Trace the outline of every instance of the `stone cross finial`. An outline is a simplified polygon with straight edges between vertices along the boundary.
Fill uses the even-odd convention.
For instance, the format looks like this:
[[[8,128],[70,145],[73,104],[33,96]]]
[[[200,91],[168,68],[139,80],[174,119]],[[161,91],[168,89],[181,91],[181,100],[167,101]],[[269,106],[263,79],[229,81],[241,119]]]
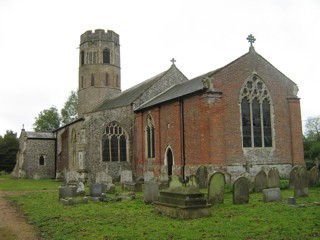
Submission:
[[[173,64],[177,61],[173,58],[170,60],[172,63]]]
[[[251,33],[250,35],[248,35],[247,39],[249,43],[250,41],[250,46],[252,47],[254,42],[255,42],[256,39],[255,38]]]
[[[246,162],[243,166],[246,170],[246,172],[250,173],[250,168],[252,168],[252,164],[248,161],[246,161]]]

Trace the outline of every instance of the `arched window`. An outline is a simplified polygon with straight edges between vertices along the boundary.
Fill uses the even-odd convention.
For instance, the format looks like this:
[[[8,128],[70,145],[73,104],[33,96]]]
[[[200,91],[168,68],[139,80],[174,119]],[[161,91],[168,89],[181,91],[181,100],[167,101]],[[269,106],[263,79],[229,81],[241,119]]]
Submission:
[[[80,55],[80,59],[81,65],[84,65],[85,61],[85,56],[84,51],[81,51]]]
[[[106,128],[105,134],[103,135],[102,142],[102,161],[112,161],[116,162],[123,161],[127,161],[128,157],[127,156],[127,135],[123,128],[117,123],[115,122],[111,122]]]
[[[39,166],[44,166],[45,164],[45,160],[44,155],[40,155],[39,158]]]
[[[243,143],[243,147],[272,147],[271,105],[271,100],[269,92],[265,84],[258,76],[254,75],[247,80],[241,90],[241,94],[240,96],[241,100],[242,132]]]
[[[103,63],[105,63],[109,64],[110,62],[110,50],[107,48],[106,47],[103,51]]]
[[[154,122],[151,116],[149,114],[147,118],[146,133],[146,137],[147,157],[150,158],[155,158],[155,133]]]

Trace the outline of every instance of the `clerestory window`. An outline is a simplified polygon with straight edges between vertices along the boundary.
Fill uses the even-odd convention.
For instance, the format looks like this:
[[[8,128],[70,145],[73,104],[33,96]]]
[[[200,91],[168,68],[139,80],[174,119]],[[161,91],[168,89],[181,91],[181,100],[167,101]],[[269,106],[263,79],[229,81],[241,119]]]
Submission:
[[[102,150],[103,148],[102,157],[102,161],[111,162],[109,161],[116,162],[123,161],[127,161],[127,135],[123,128],[117,123],[115,122],[111,122],[106,128],[105,134],[103,135],[102,142]]]
[[[154,122],[151,116],[149,115],[148,114],[147,121],[146,130],[146,134],[147,152],[147,157],[150,158],[155,158],[155,133]]]
[[[271,100],[269,92],[265,84],[258,76],[254,75],[247,80],[241,90],[240,98],[241,102],[242,130],[243,147],[272,147],[272,136],[271,113]]]

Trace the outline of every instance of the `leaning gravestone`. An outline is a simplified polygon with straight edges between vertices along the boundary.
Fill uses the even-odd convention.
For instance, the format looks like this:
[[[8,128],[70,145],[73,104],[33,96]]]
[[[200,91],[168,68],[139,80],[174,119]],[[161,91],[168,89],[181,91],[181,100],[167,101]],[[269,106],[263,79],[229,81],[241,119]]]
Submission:
[[[225,179],[225,175],[221,172],[214,172],[211,176],[209,180],[208,191],[208,203],[211,204],[223,203],[224,202],[224,198],[225,184],[226,184]]]
[[[159,184],[157,182],[153,181],[148,181],[150,182],[146,182],[144,188],[144,202],[147,203],[153,203],[153,202],[158,200],[159,198]]]
[[[255,192],[262,192],[262,190],[267,188],[268,182],[268,180],[266,172],[263,170],[262,170],[255,176],[254,183],[254,188]]]
[[[289,186],[290,188],[294,188],[295,184],[297,169],[298,171],[299,166],[295,166],[291,169],[289,177]]]
[[[318,166],[313,166],[310,170],[308,176],[309,174],[309,186],[313,186],[317,184],[319,180],[319,171],[317,167]]]
[[[295,178],[294,195],[295,197],[299,197],[308,196],[308,174],[306,169],[304,166],[300,166],[297,171],[296,174]]]
[[[206,167],[204,166],[200,166],[197,170],[196,174],[197,178],[197,182],[200,189],[208,188],[207,187],[208,175],[208,171]]]
[[[280,186],[280,177],[279,170],[275,167],[273,167],[269,170],[268,175],[268,188],[279,188]]]
[[[233,204],[244,204],[249,202],[249,197],[250,181],[245,177],[240,177],[236,179],[236,180],[233,184]]]

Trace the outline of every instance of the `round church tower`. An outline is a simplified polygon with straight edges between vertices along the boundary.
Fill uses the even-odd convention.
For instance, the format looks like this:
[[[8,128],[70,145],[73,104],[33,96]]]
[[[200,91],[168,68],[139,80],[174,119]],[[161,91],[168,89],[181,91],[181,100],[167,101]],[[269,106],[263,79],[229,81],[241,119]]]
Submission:
[[[79,61],[79,73],[78,96],[78,114],[80,118],[84,114],[90,112],[105,100],[113,97],[121,92],[120,50],[119,35],[112,31],[108,30],[106,33],[103,29],[98,29],[93,32],[87,31],[81,35]]]

